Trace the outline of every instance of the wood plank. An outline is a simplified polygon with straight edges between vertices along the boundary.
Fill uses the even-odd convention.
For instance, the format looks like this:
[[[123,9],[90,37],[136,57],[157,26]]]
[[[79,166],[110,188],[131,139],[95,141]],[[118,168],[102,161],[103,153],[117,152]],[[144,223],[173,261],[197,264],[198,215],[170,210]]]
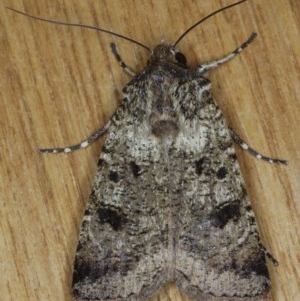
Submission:
[[[148,1],[144,0],[120,1],[115,0],[91,1],[2,0],[0,8],[1,36],[0,73],[1,120],[0,208],[0,290],[2,300],[71,300],[70,287],[75,250],[82,217],[96,169],[103,139],[86,150],[54,156],[41,155],[36,151],[40,147],[62,146],[79,142],[106,122],[121,101],[121,89],[130,78],[119,68],[110,51],[109,42],[116,42],[124,60],[135,70],[142,70],[146,63],[148,53],[137,46],[120,39],[88,30],[56,26],[28,19],[4,9],[9,6],[43,18],[100,26],[136,39],[152,48],[163,39],[172,42],[190,25],[218,8],[236,2],[231,0],[191,1]],[[190,66],[219,57],[235,48],[255,30],[258,34],[257,40],[238,58],[210,73],[214,94],[230,124],[240,136],[252,146],[265,154],[289,159],[289,166],[272,166],[260,161],[237,149],[238,156],[252,200],[263,241],[280,264],[277,268],[269,264],[272,282],[273,301],[300,301],[300,263],[299,222],[300,204],[299,115],[300,2],[292,0],[276,0],[268,1],[252,0],[214,17],[190,33],[178,46],[187,55]],[[167,285],[154,300],[185,300],[174,285]]]

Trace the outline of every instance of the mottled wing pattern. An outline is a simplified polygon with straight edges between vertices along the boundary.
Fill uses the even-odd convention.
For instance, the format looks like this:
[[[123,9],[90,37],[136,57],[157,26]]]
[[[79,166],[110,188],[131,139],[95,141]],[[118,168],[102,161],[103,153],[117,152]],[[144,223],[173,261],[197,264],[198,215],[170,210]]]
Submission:
[[[130,300],[140,296],[149,296],[156,292],[164,281],[169,278],[170,272],[167,264],[170,259],[168,219],[170,202],[166,188],[169,174],[161,160],[163,154],[157,145],[155,138],[148,136],[144,133],[150,131],[142,112],[145,108],[138,108],[138,116],[136,110],[137,98],[145,98],[146,106],[146,96],[131,92],[130,99],[124,99],[123,103],[112,119],[112,123],[99,162],[99,170],[96,176],[87,208],[78,246],[74,270],[73,289],[74,294],[83,299],[94,300]],[[129,89],[139,89],[136,85]],[[138,85],[145,84],[141,81]]]
[[[180,288],[197,300],[264,300],[269,290],[270,285],[263,248],[260,244],[253,213],[232,143],[230,133],[223,117],[210,92],[202,98],[203,106],[195,118],[199,120],[198,129],[194,132],[199,144],[197,150],[187,147],[193,143],[178,143],[181,147],[182,157],[178,159],[179,149],[173,154],[171,170],[176,170],[177,177],[173,187],[181,187],[180,191],[181,197],[174,218],[177,222],[174,240],[175,248],[175,281]],[[186,125],[186,132],[194,133],[190,126]],[[182,162],[181,169],[177,166],[176,162]]]
[[[260,245],[246,190],[235,155],[230,135],[223,116],[211,95],[209,80],[193,71],[161,62],[159,66],[150,66],[127,85],[124,90],[125,99],[113,118],[99,163],[99,167],[88,204],[77,250],[74,272],[73,293],[80,300],[145,300],[154,294],[165,282],[174,281],[186,293],[197,300],[215,301],[262,300],[269,290],[269,280],[263,251]]]

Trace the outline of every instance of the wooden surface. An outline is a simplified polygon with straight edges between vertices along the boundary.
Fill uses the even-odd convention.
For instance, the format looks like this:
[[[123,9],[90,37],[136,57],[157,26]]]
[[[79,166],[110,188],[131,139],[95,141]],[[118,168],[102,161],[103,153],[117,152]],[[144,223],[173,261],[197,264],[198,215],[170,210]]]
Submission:
[[[83,23],[103,27],[136,39],[152,48],[163,39],[172,43],[190,25],[218,8],[236,2],[232,0],[126,1],[90,1],[2,0],[0,4],[1,39],[0,66],[1,75],[0,86],[1,109],[0,114],[1,134],[0,195],[0,284],[1,300],[29,300],[58,301],[71,300],[70,289],[74,256],[81,220],[94,176],[103,139],[87,149],[72,154],[42,155],[36,151],[41,147],[62,146],[79,142],[107,121],[120,102],[122,86],[131,78],[121,71],[110,51],[109,42],[115,41],[125,61],[135,70],[142,70],[147,60],[147,52],[137,46],[111,36],[87,30],[57,26],[28,19],[4,9],[8,6],[45,18],[76,23]],[[222,56],[247,39],[253,30],[258,32],[258,38],[242,55],[210,73],[209,77],[213,83],[213,92],[229,123],[241,137],[254,147],[265,154],[290,160],[288,166],[273,166],[257,160],[238,148],[237,153],[251,197],[263,241],[280,263],[279,267],[269,266],[271,276],[273,301],[300,301],[300,245],[299,241],[300,215],[300,125],[300,67],[300,2],[296,0],[250,0],[245,3],[209,20],[189,34],[178,46],[187,55],[190,66]],[[160,300],[182,300],[176,286],[169,285],[160,292]]]

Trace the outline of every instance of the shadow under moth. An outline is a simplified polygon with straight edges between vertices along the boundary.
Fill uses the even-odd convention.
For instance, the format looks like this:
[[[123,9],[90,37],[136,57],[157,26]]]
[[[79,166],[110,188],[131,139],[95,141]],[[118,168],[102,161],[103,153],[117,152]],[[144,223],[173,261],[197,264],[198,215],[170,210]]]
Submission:
[[[75,260],[72,290],[75,300],[141,301],[153,296],[166,282],[173,282],[189,296],[196,300],[215,301],[241,301],[268,300],[270,293],[270,283],[265,256],[269,257],[275,265],[276,261],[261,243],[246,189],[233,146],[232,140],[257,158],[272,163],[287,164],[284,160],[270,158],[260,154],[247,145],[227,124],[211,93],[211,83],[206,76],[207,71],[229,61],[246,48],[255,39],[255,33],[233,52],[219,59],[191,68],[187,67],[185,56],[176,47],[185,35],[205,20],[219,12],[246,1],[244,0],[215,11],[186,30],[174,44],[161,43],[152,50],[139,42],[112,32],[86,25],[70,24],[43,19],[18,12],[32,18],[57,24],[91,28],[117,36],[137,44],[151,53],[145,69],[136,74],[122,60],[114,44],[110,44],[113,53],[123,69],[133,77],[123,90],[124,100],[107,124],[81,143],[68,147],[39,150],[44,153],[70,152],[87,146],[103,134],[108,131],[82,224]]]

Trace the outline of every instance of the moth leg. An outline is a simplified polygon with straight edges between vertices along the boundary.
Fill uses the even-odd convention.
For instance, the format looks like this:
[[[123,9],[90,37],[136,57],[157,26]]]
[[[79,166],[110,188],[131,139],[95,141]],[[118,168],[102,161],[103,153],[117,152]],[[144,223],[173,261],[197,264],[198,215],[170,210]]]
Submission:
[[[232,59],[237,55],[243,51],[255,38],[257,35],[257,34],[253,32],[249,38],[241,45],[232,52],[229,54],[221,58],[204,64],[199,66],[197,70],[200,74],[207,72],[207,70],[215,68],[224,63]]]
[[[114,55],[119,64],[124,71],[126,73],[133,77],[137,74],[129,68],[122,59],[118,51],[117,50],[116,45],[113,43],[110,44],[112,52]]]
[[[229,128],[232,139],[244,150],[245,150],[258,159],[263,160],[271,164],[283,164],[287,165],[288,161],[281,159],[268,157],[264,155],[263,155],[252,148],[247,144],[230,128]]]
[[[79,143],[74,145],[63,147],[55,148],[43,149],[39,149],[39,152],[44,153],[63,153],[61,152],[69,153],[79,149],[88,147],[91,144],[101,136],[107,131],[110,125],[110,121],[103,127],[102,127],[95,132],[86,139]]]

